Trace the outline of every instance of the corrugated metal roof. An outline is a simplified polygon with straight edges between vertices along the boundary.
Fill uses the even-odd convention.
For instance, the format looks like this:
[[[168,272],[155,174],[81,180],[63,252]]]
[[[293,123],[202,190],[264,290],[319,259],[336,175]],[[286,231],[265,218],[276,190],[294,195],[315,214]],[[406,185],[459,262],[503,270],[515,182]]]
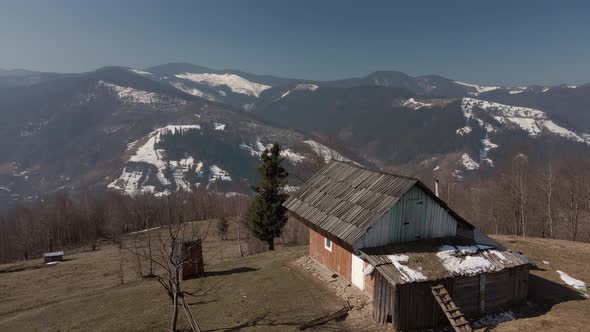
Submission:
[[[417,179],[373,171],[346,162],[332,161],[311,178],[284,203],[285,207],[325,231],[351,245],[362,236],[371,225],[397,202],[403,194],[419,181]]]
[[[402,284],[442,279],[460,276],[470,276],[484,273],[497,272],[514,267],[529,264],[528,260],[523,256],[503,247],[497,247],[482,245],[478,245],[474,242],[459,238],[442,238],[371,248],[361,249],[361,256],[391,283]],[[391,258],[392,254],[397,261],[400,257],[404,258],[402,263],[394,264]]]

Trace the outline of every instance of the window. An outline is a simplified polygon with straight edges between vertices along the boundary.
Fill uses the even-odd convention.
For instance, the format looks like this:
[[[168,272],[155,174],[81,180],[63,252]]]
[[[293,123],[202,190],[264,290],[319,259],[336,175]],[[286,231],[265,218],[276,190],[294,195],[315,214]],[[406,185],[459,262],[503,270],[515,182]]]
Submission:
[[[323,239],[325,240],[324,243],[325,249],[326,249],[331,252],[332,252],[332,241],[326,238]]]

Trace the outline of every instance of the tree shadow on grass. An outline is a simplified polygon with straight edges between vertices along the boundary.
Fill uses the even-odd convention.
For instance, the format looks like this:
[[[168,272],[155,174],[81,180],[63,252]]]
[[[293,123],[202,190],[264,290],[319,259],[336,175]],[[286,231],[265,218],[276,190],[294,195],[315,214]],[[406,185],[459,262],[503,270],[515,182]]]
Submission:
[[[256,327],[260,328],[265,327],[298,327],[305,323],[309,322],[310,319],[306,317],[296,318],[298,310],[293,310],[290,315],[289,312],[275,313],[265,313],[248,320],[246,322],[240,323],[234,326],[227,327],[223,327],[215,329],[203,330],[205,332],[216,332],[221,331],[226,332],[235,331],[239,331],[243,329]],[[322,327],[322,330],[347,331],[343,326],[330,322],[326,322],[328,323],[317,325]],[[282,318],[279,316],[286,316],[290,318]],[[340,319],[335,321],[340,321],[344,319]],[[309,329],[313,331],[313,328]]]
[[[223,276],[235,274],[240,273],[251,272],[259,270],[259,268],[243,267],[237,267],[239,268],[228,269],[230,270],[214,271],[205,271],[204,274],[205,277],[214,276]]]

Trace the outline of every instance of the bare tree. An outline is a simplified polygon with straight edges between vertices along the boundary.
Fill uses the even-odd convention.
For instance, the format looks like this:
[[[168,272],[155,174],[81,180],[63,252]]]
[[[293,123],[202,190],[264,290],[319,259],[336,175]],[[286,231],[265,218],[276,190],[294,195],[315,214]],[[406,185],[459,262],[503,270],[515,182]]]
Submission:
[[[157,280],[170,298],[173,308],[170,326],[171,331],[177,331],[177,327],[179,307],[182,303],[186,293],[183,289],[181,272],[184,265],[194,263],[191,256],[192,246],[198,239],[202,240],[206,237],[209,227],[202,231],[188,222],[186,211],[186,192],[181,190],[171,195],[160,204],[155,216],[159,224],[166,225],[155,235],[158,245],[153,249],[154,253],[150,256],[144,251],[134,248],[124,247],[131,253],[144,259],[149,260],[158,268],[155,274]],[[198,326],[195,321],[192,329],[199,331]],[[189,247],[184,246],[188,243]]]
[[[526,216],[528,204],[528,158],[523,154],[517,154],[512,161],[512,167],[509,179],[512,207],[511,205],[514,219],[514,231],[515,235],[526,236]]]
[[[555,239],[554,222],[555,218],[554,199],[554,183],[555,179],[552,164],[550,160],[546,169],[541,175],[541,179],[542,183],[541,187],[544,194],[544,216],[543,220],[546,221],[549,227],[549,236],[553,239]],[[543,238],[545,228],[543,225]]]

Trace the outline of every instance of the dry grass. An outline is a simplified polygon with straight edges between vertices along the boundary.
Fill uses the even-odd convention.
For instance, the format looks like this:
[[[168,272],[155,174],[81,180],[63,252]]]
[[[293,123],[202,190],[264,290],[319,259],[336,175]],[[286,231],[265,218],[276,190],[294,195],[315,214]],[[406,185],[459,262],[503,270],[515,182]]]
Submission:
[[[38,260],[12,264],[0,265],[0,331],[161,331],[167,327],[171,308],[168,300],[160,285],[154,279],[140,279],[137,275],[134,257],[125,253],[123,268],[124,285],[120,285],[119,263],[121,257],[119,247],[112,245],[105,245],[95,252],[66,253],[67,262],[46,266]],[[298,324],[339,309],[345,302],[333,289],[294,262],[296,258],[306,253],[306,247],[281,247],[274,253],[266,253],[240,258],[233,224],[228,241],[220,241],[213,229],[204,242],[207,277],[185,281],[186,290],[197,293],[195,297],[189,297],[188,301],[202,328],[206,331],[240,330],[245,331],[295,331]],[[590,302],[578,292],[564,285],[555,270],[559,269],[578,279],[590,282],[590,245],[565,241],[555,241],[539,239],[525,239],[503,236],[496,238],[508,246],[523,253],[542,268],[532,271],[530,287],[530,306],[516,313],[524,317],[487,329],[497,331],[586,331],[590,323]],[[342,322],[334,322],[317,329],[335,331],[346,330],[358,330],[363,326],[374,331],[387,329],[376,327],[370,318],[351,317]],[[180,326],[187,325],[181,313]],[[542,264],[543,259],[551,264]],[[204,222],[196,227],[204,227]]]

